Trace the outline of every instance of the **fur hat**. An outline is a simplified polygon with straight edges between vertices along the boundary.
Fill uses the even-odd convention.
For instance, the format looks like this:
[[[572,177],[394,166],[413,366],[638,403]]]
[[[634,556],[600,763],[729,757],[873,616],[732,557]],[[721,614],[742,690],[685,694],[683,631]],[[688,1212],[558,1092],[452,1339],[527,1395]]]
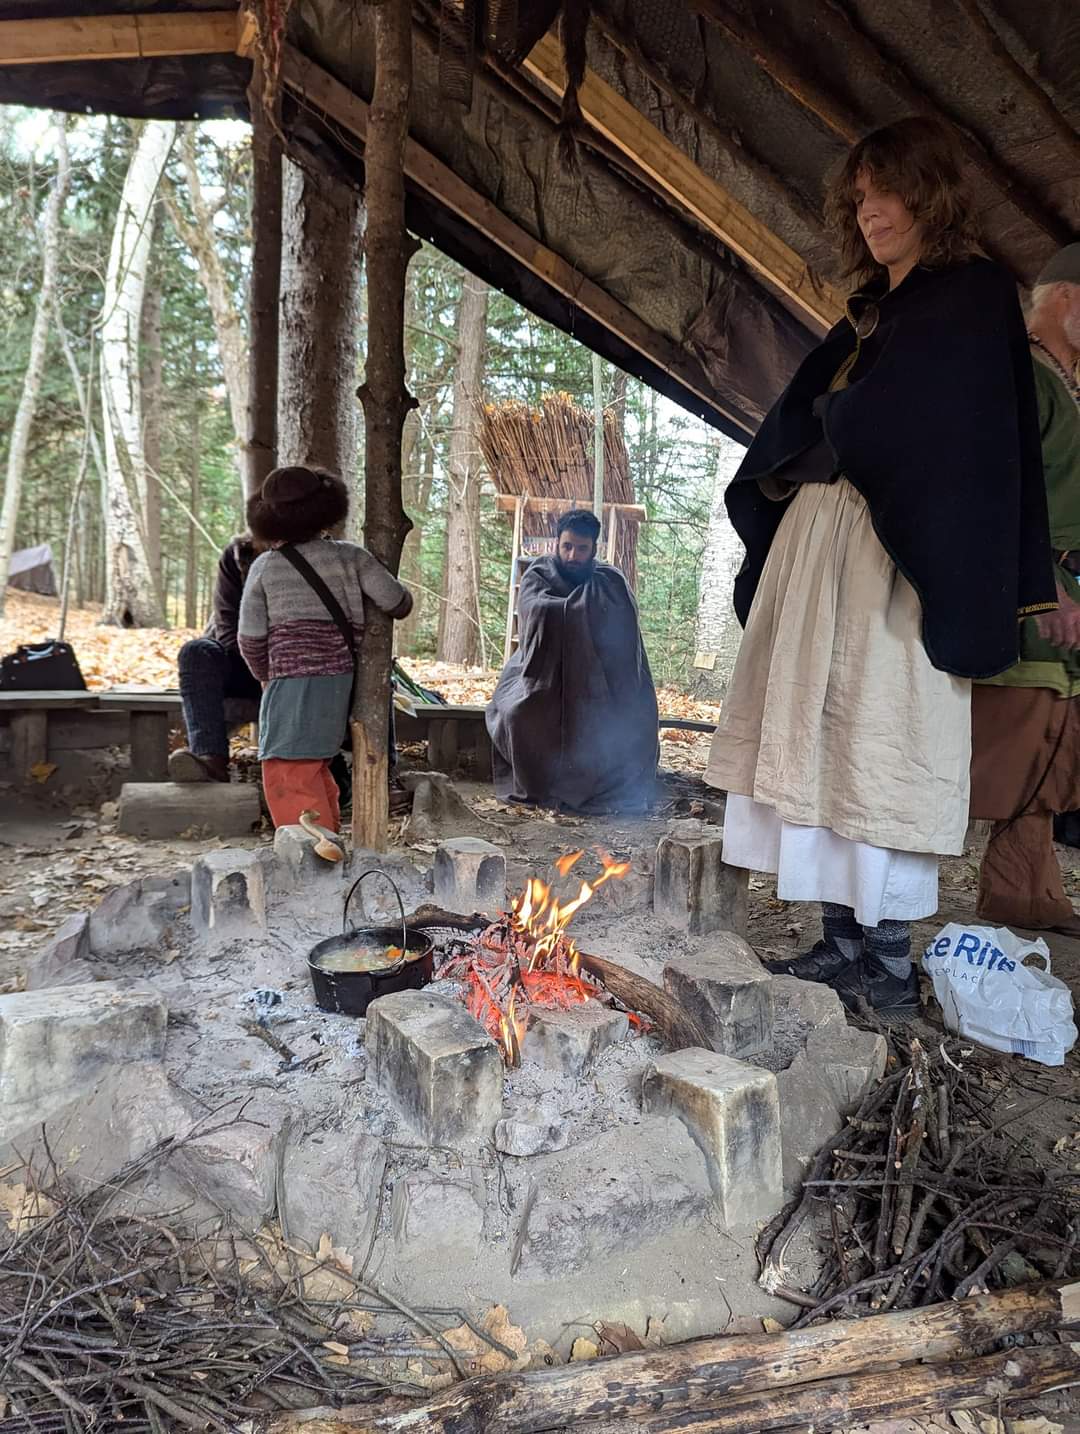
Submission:
[[[247,511],[249,525],[254,536],[266,543],[299,543],[308,541],[342,522],[347,515],[349,505],[347,488],[341,478],[323,469],[301,466],[275,468],[266,478],[259,493],[248,500]]]

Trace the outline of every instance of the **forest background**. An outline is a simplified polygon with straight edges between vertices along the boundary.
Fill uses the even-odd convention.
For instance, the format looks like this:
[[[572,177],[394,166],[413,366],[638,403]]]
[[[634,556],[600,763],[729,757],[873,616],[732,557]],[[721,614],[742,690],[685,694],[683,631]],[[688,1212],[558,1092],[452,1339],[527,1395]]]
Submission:
[[[181,126],[0,108],[0,452],[6,477],[0,521],[0,596],[11,550],[49,543],[58,575],[67,566],[71,607],[99,609],[105,621],[196,630],[207,621],[219,550],[243,527],[240,464],[246,385],[246,321],[250,252],[250,146],[247,125],[227,120]],[[397,640],[401,656],[496,668],[501,665],[511,536],[476,440],[476,404],[521,400],[534,407],[558,391],[592,412],[595,375],[590,351],[425,244],[411,261],[406,302],[408,379],[419,406],[407,422],[403,450],[405,505],[414,525],[401,570],[419,601]],[[714,698],[721,695],[737,640],[729,587],[741,555],[721,499],[743,449],[607,363],[601,366],[602,401],[624,436],[636,499],[649,513],[639,535],[637,595],[646,645],[657,683]],[[118,554],[134,532],[146,568],[126,575],[136,602],[116,591]],[[363,417],[357,402],[353,509],[363,512]],[[360,252],[358,380],[362,378],[367,301]],[[696,651],[718,653],[713,670],[694,669]],[[462,534],[475,538],[475,562],[461,563]]]

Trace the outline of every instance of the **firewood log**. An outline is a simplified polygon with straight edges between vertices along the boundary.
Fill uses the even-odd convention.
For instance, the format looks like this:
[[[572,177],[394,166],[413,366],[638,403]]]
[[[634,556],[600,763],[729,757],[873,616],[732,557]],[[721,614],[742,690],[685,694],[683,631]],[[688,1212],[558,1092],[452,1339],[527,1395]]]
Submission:
[[[1024,1393],[1080,1377],[1080,1358],[1074,1345],[1055,1345],[975,1358],[1006,1335],[1053,1329],[1080,1320],[1080,1284],[1031,1286],[965,1300],[774,1334],[712,1338],[556,1368],[474,1378],[452,1387],[428,1403],[374,1419],[369,1405],[322,1415],[343,1431],[361,1428],[368,1434],[541,1434],[573,1428],[581,1434],[598,1434],[692,1430],[696,1434],[737,1434],[811,1424],[821,1429],[918,1412],[984,1402],[1013,1390]],[[940,1363],[912,1366],[923,1359]]]

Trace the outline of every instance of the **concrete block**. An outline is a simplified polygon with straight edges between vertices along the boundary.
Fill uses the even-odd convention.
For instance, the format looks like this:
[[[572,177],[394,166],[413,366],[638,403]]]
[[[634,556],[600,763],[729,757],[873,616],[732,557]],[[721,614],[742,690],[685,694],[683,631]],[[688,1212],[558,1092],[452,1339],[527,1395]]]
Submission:
[[[827,1079],[820,1065],[801,1052],[795,1057],[790,1066],[776,1076],[780,1109],[784,1184],[786,1190],[793,1193],[799,1186],[813,1160],[824,1145],[838,1134],[844,1123],[832,1084]]]
[[[532,1013],[522,1046],[522,1058],[560,1072],[567,1077],[578,1077],[590,1071],[604,1050],[628,1037],[629,1019],[625,1012],[616,1011],[593,1000],[568,1010],[537,1010]]]
[[[44,1121],[108,1068],[137,1061],[159,1061],[164,1054],[167,1010],[159,995],[150,988],[123,988],[113,981],[0,996],[0,1137],[31,1120]]]
[[[501,1153],[518,1157],[529,1157],[563,1150],[569,1142],[570,1132],[567,1121],[547,1116],[535,1107],[515,1117],[500,1120],[495,1127],[495,1147]]]
[[[726,930],[746,936],[748,914],[748,871],[726,865],[722,858],[722,828],[703,824],[700,834],[670,834],[661,839],[657,851],[653,902],[655,915],[676,928],[694,935]]]
[[[291,1109],[285,1099],[262,1092],[244,1103],[242,1117],[186,1142],[170,1157],[170,1171],[198,1198],[222,1214],[231,1216],[245,1231],[253,1231],[274,1212],[276,1201],[276,1182],[279,1147]]]
[[[713,1052],[691,1049],[661,1057],[647,1068],[643,1084],[643,1109],[650,1114],[675,1115],[683,1122],[705,1157],[711,1186],[725,1226],[742,1226],[769,1219],[778,1211],[783,1199],[780,1109],[776,1077],[770,1072]]]
[[[750,1056],[765,1050],[771,1042],[773,1018],[771,980],[745,942],[730,933],[721,933],[710,951],[682,956],[664,966],[663,980],[666,991],[697,1021],[714,1051],[732,1056]]]
[[[261,819],[261,806],[258,788],[251,783],[173,783],[163,782],[128,782],[121,787],[117,824],[118,831],[147,839],[171,839],[192,831],[226,837],[248,836]]]
[[[368,1248],[372,1225],[377,1213],[380,1188],[386,1172],[387,1148],[384,1141],[364,1130],[345,1136],[332,1132],[289,1140],[284,1161],[285,1211],[289,1234],[315,1250],[323,1233],[329,1233],[335,1245],[360,1254]]]
[[[315,848],[319,838],[310,834],[297,824],[280,827],[275,831],[273,847],[277,882],[290,890],[315,880],[328,884],[343,884],[345,863],[330,861],[316,855]]]
[[[434,898],[436,903],[448,910],[461,914],[484,913],[492,916],[506,907],[506,858],[499,848],[481,838],[465,836],[448,839],[439,844],[434,859]]]
[[[241,848],[227,848],[202,854],[195,862],[192,871],[191,919],[194,932],[210,945],[266,932],[266,897],[264,869],[258,852]]]
[[[396,1246],[403,1257],[435,1251],[442,1260],[456,1252],[473,1254],[482,1238],[485,1196],[483,1180],[479,1171],[465,1169],[458,1177],[445,1177],[429,1171],[414,1172],[395,1184],[391,1208],[392,1227]]]
[[[141,949],[155,949],[166,943],[172,927],[191,904],[191,873],[185,869],[172,876],[143,877],[109,892],[98,907],[90,913],[89,938],[93,955],[115,955]]]
[[[850,1111],[858,1105],[869,1091],[884,1076],[888,1055],[888,1045],[883,1035],[844,1025],[835,1024],[809,1033],[806,1048],[807,1059],[819,1066],[841,1112]]]
[[[490,1140],[502,1112],[504,1068],[501,1051],[480,1024],[455,1001],[420,990],[394,993],[378,999],[368,1007],[365,1036],[369,1077],[389,1094],[401,1113],[427,1143],[444,1145],[471,1139]]]
[[[705,1161],[682,1123],[662,1116],[612,1130],[559,1154],[536,1157],[526,1168],[527,1183],[538,1192],[530,1206],[523,1195],[518,1203],[526,1212],[520,1273],[562,1279],[618,1252],[633,1262],[642,1243],[675,1230],[702,1226],[714,1207]]]
[[[787,976],[773,976],[770,982],[773,1010],[773,1069],[783,1069],[804,1048],[811,1033],[818,1029],[842,1027],[846,1024],[845,1012],[837,993],[828,986]]]
[[[90,932],[90,918],[88,913],[82,912],[68,919],[52,939],[33,958],[27,967],[25,989],[30,991],[43,989],[58,985],[79,985],[94,979],[95,972],[91,959]]]

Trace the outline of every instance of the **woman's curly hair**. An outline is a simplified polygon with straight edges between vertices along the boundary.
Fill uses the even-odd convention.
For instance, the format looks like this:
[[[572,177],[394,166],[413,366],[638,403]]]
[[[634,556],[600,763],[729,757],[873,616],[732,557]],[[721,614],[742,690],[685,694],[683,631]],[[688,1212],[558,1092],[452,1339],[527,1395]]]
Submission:
[[[926,117],[909,117],[875,130],[856,144],[827,188],[824,217],[839,249],[840,277],[855,280],[856,287],[882,275],[884,268],[873,259],[857,221],[855,194],[858,174],[867,172],[879,188],[897,193],[924,230],[921,264],[942,265],[966,260],[981,251],[971,197],[963,174],[958,145],[951,130],[944,123]]]

